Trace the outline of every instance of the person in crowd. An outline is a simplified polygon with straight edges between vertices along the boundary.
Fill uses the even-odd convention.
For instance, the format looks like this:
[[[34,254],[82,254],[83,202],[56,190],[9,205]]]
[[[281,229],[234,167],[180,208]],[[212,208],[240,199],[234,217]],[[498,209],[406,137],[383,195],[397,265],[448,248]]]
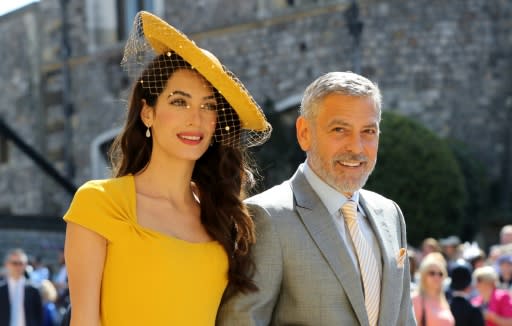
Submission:
[[[67,270],[65,262],[64,250],[63,249],[59,250],[57,259],[58,261],[58,266],[56,271],[52,278],[52,282],[56,288],[58,296],[58,301],[63,301],[67,294],[68,285],[67,274]]]
[[[415,250],[410,246],[408,246],[407,253],[409,264],[410,273],[411,283],[410,291],[412,292],[416,289],[417,285],[416,272],[417,274],[418,264],[417,255]]]
[[[43,280],[40,285],[39,289],[41,294],[43,305],[43,322],[41,326],[55,326],[59,325],[60,319],[60,314],[55,303],[57,299],[57,291],[55,287],[51,281],[47,280]]]
[[[500,231],[500,245],[503,245],[512,244],[512,225],[506,225],[502,227]]]
[[[38,255],[33,258],[31,262],[32,266],[32,270],[29,274],[30,280],[33,285],[37,287],[40,287],[43,280],[48,280],[50,276],[49,268],[45,266],[42,261],[42,257]]]
[[[419,283],[417,289],[412,295],[412,299],[415,316],[419,326],[448,326],[455,325],[455,321],[444,293],[444,281],[447,277],[447,273],[446,264],[442,256],[432,253],[423,258],[419,268]]]
[[[461,258],[461,252],[459,249],[461,242],[458,236],[452,235],[442,239],[439,241],[441,248],[442,253],[447,263],[447,266],[452,266],[450,265],[455,264],[458,259]]]
[[[486,262],[487,258],[485,253],[476,242],[471,243],[465,242],[462,248],[462,258],[470,264],[473,270],[486,265],[488,263]]]
[[[410,273],[404,219],[398,205],[378,194],[361,189],[375,167],[380,133],[381,97],[378,87],[365,77],[349,72],[331,72],[321,76],[308,86],[302,99],[299,116],[296,122],[296,132],[300,146],[307,155],[306,162],[300,165],[290,180],[251,198],[247,202],[254,217],[258,238],[253,248],[256,270],[254,281],[260,291],[240,294],[224,300],[219,312],[218,325],[415,325],[410,296]]]
[[[451,280],[450,284],[451,298],[449,302],[451,312],[455,320],[455,326],[484,326],[484,319],[481,310],[471,304],[469,300],[472,290],[472,269],[470,263],[458,261],[453,267],[451,273]]]
[[[28,326],[41,326],[43,317],[41,296],[37,288],[30,284],[28,279],[25,276],[25,269],[28,263],[28,258],[26,253],[20,248],[8,250],[4,260],[4,265],[6,272],[6,280],[0,284],[0,326],[17,326],[21,325]]]
[[[506,254],[501,256],[497,259],[498,275],[499,278],[498,283],[498,288],[510,290],[512,289],[512,255]]]
[[[494,268],[491,266],[485,266],[476,269],[473,273],[476,288],[479,294],[471,300],[472,304],[479,307],[482,311],[486,322],[486,326],[507,326],[512,325],[512,300],[508,290],[498,289],[497,286],[499,280],[498,275]]]
[[[429,254],[433,252],[441,252],[441,247],[439,243],[435,238],[429,237],[424,239],[421,245],[421,252],[419,256],[418,263],[421,263],[421,260]]]
[[[257,287],[251,278],[253,264],[247,250],[255,240],[254,226],[243,200],[245,189],[253,179],[246,160],[247,147],[261,144],[269,137],[271,129],[261,109],[236,77],[224,68],[214,55],[202,49],[180,32],[159,18],[147,12],[139,12],[135,18],[134,27],[126,43],[122,64],[134,81],[124,128],[114,142],[111,151],[114,179],[88,181],[77,192],[64,218],[67,223],[65,253],[71,300],[71,326],[83,325],[92,326],[145,325],[157,326],[180,325],[213,325],[222,294],[256,291]]]

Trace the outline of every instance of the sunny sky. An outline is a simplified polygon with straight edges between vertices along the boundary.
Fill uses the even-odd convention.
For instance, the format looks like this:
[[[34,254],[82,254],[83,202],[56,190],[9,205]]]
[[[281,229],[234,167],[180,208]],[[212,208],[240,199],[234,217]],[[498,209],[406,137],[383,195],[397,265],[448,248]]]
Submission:
[[[14,10],[18,8],[26,5],[30,3],[38,1],[39,0],[0,0],[0,16],[6,13]]]

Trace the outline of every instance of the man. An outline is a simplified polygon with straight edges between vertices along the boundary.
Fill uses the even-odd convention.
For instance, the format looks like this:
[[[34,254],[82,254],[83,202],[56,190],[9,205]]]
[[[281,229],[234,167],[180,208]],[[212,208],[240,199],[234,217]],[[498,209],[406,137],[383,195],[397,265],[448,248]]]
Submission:
[[[439,244],[440,244],[442,253],[445,258],[448,268],[448,270],[451,270],[451,266],[454,265],[461,255],[461,253],[459,249],[461,242],[458,236],[452,235],[445,238],[440,239]]]
[[[451,271],[451,278],[450,289],[451,293],[450,306],[451,311],[455,320],[455,326],[483,326],[485,325],[482,313],[478,308],[473,306],[468,299],[472,289],[471,285],[472,279],[471,268],[467,263],[457,262]]]
[[[317,326],[350,325],[376,326],[415,325],[410,296],[410,280],[404,219],[398,206],[393,202],[375,193],[361,189],[375,167],[379,138],[379,127],[381,112],[381,96],[378,87],[364,77],[348,72],[333,72],[321,76],[307,88],[303,97],[299,117],[296,122],[297,136],[300,146],[307,154],[307,161],[300,166],[291,179],[246,201],[256,222],[257,242],[253,248],[256,269],[254,280],[260,291],[225,298],[218,315],[218,325],[313,325]]]
[[[27,256],[22,249],[13,249],[8,252],[4,260],[4,264],[7,275],[5,282],[0,283],[0,326],[41,326],[43,321],[42,302],[39,291],[33,286],[28,283],[24,275],[28,260]]]
[[[500,244],[503,245],[511,244],[512,242],[512,225],[507,225],[503,226],[500,232]]]

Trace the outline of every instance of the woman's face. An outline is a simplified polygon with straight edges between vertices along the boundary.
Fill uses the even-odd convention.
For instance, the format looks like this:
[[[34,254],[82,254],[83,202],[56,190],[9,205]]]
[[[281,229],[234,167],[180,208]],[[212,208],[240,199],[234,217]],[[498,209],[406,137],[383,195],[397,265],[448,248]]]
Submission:
[[[440,268],[439,268],[435,266],[430,266],[425,270],[424,274],[425,282],[425,286],[430,289],[432,289],[441,290],[443,285],[444,275]]]
[[[175,71],[169,79],[166,86],[157,99],[155,106],[151,107],[145,103],[141,113],[141,117],[146,126],[151,126],[151,136],[153,140],[153,156],[161,155],[176,159],[189,160],[195,161],[202,156],[210,144],[215,130],[217,115],[217,103],[212,86],[198,73],[189,69],[181,69]]]
[[[481,279],[477,279],[475,283],[475,287],[480,294],[486,294],[492,292],[495,286],[493,281],[490,281]]]

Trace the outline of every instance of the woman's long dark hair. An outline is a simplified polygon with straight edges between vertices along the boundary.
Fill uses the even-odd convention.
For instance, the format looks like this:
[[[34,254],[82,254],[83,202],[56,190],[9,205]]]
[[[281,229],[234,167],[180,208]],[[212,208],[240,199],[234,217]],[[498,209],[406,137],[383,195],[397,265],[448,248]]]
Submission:
[[[193,172],[192,179],[200,191],[201,220],[208,233],[222,245],[228,256],[229,262],[228,278],[229,282],[228,295],[238,293],[258,290],[252,279],[254,264],[249,252],[251,245],[256,241],[253,221],[242,201],[245,195],[245,189],[253,178],[248,163],[247,154],[243,146],[226,146],[222,144],[222,135],[217,131],[225,122],[219,112],[217,119],[216,140],[196,162]],[[146,128],[140,117],[144,99],[149,106],[154,106],[158,96],[166,86],[167,81],[175,70],[182,69],[192,69],[190,65],[173,52],[171,58],[161,55],[152,62],[133,86],[128,108],[127,118],[123,129],[114,141],[110,150],[114,176],[118,177],[142,172],[149,162],[152,150],[152,140],[145,137]],[[229,110],[233,110],[216,90],[217,102],[224,104]],[[147,86],[149,81],[154,81],[150,90]],[[234,127],[240,130],[240,121]],[[154,80],[161,80],[155,87]]]

